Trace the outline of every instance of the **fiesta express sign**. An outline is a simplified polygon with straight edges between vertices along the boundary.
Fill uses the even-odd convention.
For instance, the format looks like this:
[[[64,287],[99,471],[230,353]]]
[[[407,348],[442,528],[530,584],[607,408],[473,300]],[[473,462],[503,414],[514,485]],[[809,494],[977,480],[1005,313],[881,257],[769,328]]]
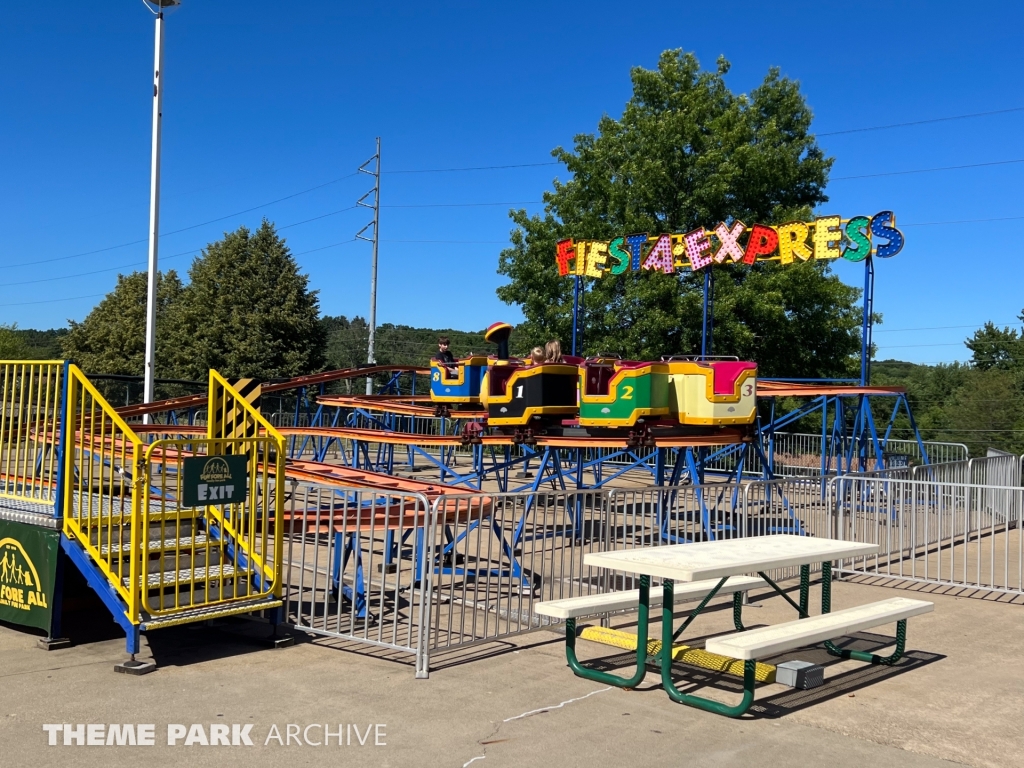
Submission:
[[[858,216],[845,220],[838,216],[817,217],[811,222],[792,221],[779,225],[756,224],[748,228],[742,221],[722,222],[712,230],[701,228],[685,233],[652,235],[645,233],[620,236],[608,241],[563,239],[556,245],[556,264],[560,276],[575,275],[599,278],[609,275],[620,275],[628,271],[658,271],[667,274],[687,270],[698,271],[712,265],[730,262],[750,265],[760,261],[777,261],[782,264],[843,258],[853,262],[862,261],[872,255],[890,259],[902,250],[905,238],[895,224],[895,214],[891,211],[882,211],[871,217]]]

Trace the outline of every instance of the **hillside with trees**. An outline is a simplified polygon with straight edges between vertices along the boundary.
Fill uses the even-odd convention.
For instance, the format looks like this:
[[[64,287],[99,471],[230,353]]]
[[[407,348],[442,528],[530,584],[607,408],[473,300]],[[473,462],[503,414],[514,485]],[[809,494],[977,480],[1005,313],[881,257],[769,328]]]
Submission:
[[[973,456],[984,455],[987,448],[995,448],[1018,454],[1024,453],[1024,344],[1021,331],[1007,327],[1001,329],[988,322],[963,343],[973,353],[970,362],[928,366],[890,360],[873,363],[872,384],[905,386],[914,415],[924,439],[965,443]],[[910,436],[909,424],[905,416],[898,419],[899,436]],[[1019,317],[1024,324],[1024,310]]]

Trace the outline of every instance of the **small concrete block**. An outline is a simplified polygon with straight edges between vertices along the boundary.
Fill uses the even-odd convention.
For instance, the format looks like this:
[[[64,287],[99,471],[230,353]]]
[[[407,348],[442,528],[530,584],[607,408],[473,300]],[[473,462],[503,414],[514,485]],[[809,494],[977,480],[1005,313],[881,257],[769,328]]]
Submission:
[[[270,637],[270,646],[275,649],[280,649],[290,647],[295,645],[295,639],[294,635],[285,635],[277,637]]]
[[[139,676],[147,674],[155,670],[157,665],[153,662],[133,660],[129,660],[115,665],[113,669],[117,672],[135,676]]]
[[[777,665],[776,670],[776,682],[793,688],[808,689],[821,686],[824,682],[824,670],[822,666],[807,662],[794,660]]]
[[[69,638],[41,638],[37,640],[37,647],[45,651],[57,650],[71,647],[72,644]]]
[[[397,563],[382,563],[378,563],[377,568],[379,573],[383,573],[392,574],[398,572]]]

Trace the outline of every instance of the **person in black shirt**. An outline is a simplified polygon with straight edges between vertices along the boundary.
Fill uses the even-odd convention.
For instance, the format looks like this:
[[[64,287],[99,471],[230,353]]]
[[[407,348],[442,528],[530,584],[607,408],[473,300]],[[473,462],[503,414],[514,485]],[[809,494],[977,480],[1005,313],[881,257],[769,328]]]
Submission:
[[[455,358],[449,348],[450,340],[448,336],[440,336],[438,339],[438,351],[434,359],[445,365],[447,377],[451,378],[458,375],[458,371]]]
[[[452,364],[455,362],[455,358],[449,348],[450,340],[448,336],[441,336],[438,340],[438,352],[435,359],[443,363]]]

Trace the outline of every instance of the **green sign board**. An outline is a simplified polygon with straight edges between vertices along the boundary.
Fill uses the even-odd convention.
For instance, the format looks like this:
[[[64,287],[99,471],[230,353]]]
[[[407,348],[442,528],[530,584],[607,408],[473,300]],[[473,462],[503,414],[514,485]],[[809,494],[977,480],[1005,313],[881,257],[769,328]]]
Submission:
[[[0,620],[38,628],[50,631],[60,535],[58,531],[17,522],[0,520]]]
[[[183,480],[182,505],[188,507],[229,504],[241,502],[245,500],[248,483],[248,457],[244,455],[217,455],[183,459]]]

